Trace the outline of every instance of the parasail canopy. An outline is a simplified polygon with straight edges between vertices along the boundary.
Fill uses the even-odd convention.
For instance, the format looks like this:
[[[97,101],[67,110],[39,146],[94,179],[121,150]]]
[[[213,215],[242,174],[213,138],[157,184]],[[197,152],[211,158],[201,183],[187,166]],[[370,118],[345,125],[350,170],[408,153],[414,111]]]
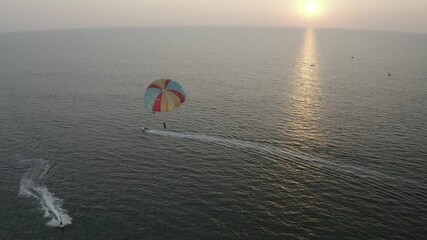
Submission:
[[[167,79],[160,79],[151,83],[147,88],[144,97],[144,107],[148,110],[154,112],[167,112],[179,107],[186,99],[186,95],[181,85],[177,82],[173,80]]]

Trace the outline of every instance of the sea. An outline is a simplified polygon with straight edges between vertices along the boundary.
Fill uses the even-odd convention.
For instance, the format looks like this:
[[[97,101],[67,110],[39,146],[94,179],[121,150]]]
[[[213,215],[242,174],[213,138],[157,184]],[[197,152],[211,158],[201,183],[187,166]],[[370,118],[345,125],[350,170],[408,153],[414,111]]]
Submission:
[[[126,28],[82,29],[0,33],[0,239],[269,239],[427,239],[427,34],[336,29],[256,27],[131,27]],[[150,82],[165,78],[180,82],[188,97],[182,107],[166,113],[154,113],[144,108],[144,93]]]

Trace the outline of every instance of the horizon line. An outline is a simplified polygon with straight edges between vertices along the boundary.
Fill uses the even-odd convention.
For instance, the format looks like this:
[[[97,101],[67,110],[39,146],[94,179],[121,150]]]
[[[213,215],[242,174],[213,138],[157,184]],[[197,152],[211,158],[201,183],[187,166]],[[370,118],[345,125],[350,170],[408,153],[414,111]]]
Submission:
[[[141,26],[134,25],[124,26],[108,26],[80,27],[52,28],[29,29],[27,30],[8,30],[4,31],[0,30],[0,34],[9,33],[19,33],[42,32],[69,31],[90,30],[106,30],[110,29],[112,30],[116,29],[135,28],[277,28],[300,29],[304,29],[311,28],[315,29],[332,30],[343,30],[366,31],[384,32],[399,33],[427,34],[427,32],[420,32],[408,30],[396,30],[361,28],[329,27],[303,26],[294,26],[272,25],[156,25],[139,25]]]

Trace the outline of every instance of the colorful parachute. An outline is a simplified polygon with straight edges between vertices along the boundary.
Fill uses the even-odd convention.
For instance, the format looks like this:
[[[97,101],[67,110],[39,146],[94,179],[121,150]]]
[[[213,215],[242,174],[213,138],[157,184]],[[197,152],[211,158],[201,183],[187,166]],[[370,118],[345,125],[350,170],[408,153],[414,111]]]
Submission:
[[[182,86],[178,82],[168,79],[160,79],[151,83],[147,88],[144,97],[144,107],[150,111],[155,112],[167,112],[179,107],[186,99],[186,95],[183,90]]]

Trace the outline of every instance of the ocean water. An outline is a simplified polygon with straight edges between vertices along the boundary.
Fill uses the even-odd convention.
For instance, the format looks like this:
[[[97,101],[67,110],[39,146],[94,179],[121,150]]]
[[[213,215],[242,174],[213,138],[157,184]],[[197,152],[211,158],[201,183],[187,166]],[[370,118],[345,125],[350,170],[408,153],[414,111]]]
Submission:
[[[259,28],[212,28],[132,28],[0,33],[0,239],[426,239],[427,233],[427,34],[317,29]],[[149,83],[161,77],[180,81],[189,97],[180,109],[166,114],[152,114],[143,108],[143,94]],[[168,129],[163,129],[162,121],[167,121]]]

